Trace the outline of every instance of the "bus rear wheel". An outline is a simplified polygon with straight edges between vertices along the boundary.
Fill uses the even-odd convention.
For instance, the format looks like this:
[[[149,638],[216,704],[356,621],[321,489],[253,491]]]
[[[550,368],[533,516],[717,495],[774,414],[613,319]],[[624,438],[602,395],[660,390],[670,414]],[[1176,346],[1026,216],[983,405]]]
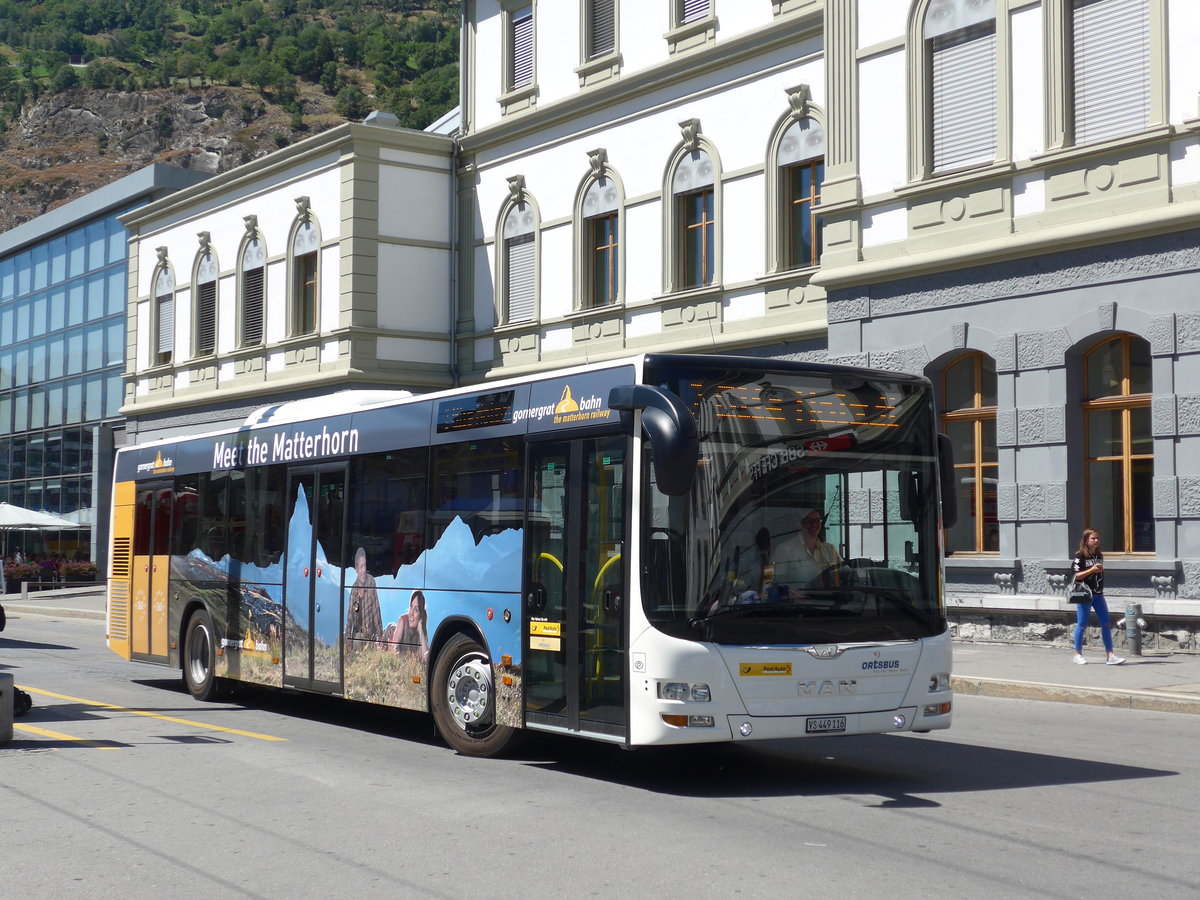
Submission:
[[[206,610],[198,610],[192,614],[188,620],[185,632],[183,662],[183,680],[188,690],[195,699],[202,701],[213,701],[221,698],[227,691],[223,681],[216,677],[216,647],[215,632],[211,617]]]
[[[448,745],[460,754],[481,757],[490,757],[499,754],[512,740],[515,729],[496,723],[496,703],[491,663],[484,648],[476,641],[459,633],[449,641],[439,654],[434,665],[431,705],[437,729]]]

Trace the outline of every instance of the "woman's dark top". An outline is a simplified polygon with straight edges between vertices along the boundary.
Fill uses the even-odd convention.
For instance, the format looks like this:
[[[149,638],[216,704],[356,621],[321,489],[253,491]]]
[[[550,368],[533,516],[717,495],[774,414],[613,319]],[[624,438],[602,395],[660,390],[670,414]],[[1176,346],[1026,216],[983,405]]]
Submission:
[[[1078,553],[1074,556],[1072,568],[1075,573],[1087,570],[1097,563],[1103,563],[1103,554],[1099,553],[1095,556],[1091,556],[1084,553]],[[1086,584],[1095,594],[1103,594],[1103,570],[1078,580]]]

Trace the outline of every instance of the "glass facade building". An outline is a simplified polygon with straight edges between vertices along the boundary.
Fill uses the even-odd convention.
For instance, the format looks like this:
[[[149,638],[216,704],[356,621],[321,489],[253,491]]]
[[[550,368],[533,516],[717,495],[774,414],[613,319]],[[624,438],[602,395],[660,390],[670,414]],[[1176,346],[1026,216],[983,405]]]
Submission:
[[[118,215],[203,178],[203,174],[154,165],[0,235],[0,501],[47,512],[81,524],[76,532],[11,532],[7,549],[20,548],[27,554],[58,553],[95,559],[108,538],[95,529],[107,490],[114,436],[120,429],[127,328],[128,267],[126,234]]]

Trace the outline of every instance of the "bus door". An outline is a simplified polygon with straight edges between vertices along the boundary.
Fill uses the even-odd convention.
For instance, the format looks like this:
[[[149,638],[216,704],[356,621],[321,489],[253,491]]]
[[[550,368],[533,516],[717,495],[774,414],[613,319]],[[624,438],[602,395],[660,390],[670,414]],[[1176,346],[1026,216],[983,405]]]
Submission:
[[[289,474],[288,492],[289,506],[284,593],[284,684],[312,690],[338,692],[342,684],[342,583],[344,562],[345,467],[295,470]]]
[[[170,546],[174,492],[171,482],[152,482],[138,484],[135,511],[131,591],[132,595],[130,631],[132,658],[167,663],[168,647],[168,586],[170,571]]]
[[[627,726],[625,673],[625,562],[627,499],[625,480],[626,436],[612,436],[528,444],[530,490],[525,586],[525,668],[526,724],[612,737],[625,737]]]

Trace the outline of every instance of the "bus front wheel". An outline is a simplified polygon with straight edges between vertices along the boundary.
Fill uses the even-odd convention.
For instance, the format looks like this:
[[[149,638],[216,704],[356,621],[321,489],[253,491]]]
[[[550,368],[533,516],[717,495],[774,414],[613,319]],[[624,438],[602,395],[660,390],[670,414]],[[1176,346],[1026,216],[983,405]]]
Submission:
[[[449,641],[439,654],[434,666],[431,704],[437,730],[451,748],[463,755],[489,757],[499,754],[513,737],[514,728],[496,724],[496,703],[491,663],[484,648],[474,640],[459,633]]]
[[[211,617],[207,611],[199,610],[191,615],[186,626],[183,661],[183,680],[188,690],[195,699],[202,701],[218,700],[225,692],[222,681],[216,677],[216,646],[215,633]]]

